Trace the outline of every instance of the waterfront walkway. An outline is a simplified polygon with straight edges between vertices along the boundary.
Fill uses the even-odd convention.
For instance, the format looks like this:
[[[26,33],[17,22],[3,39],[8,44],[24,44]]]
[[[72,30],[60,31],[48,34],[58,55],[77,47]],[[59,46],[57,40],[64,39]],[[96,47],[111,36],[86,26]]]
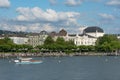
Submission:
[[[89,53],[91,52],[87,53],[89,52],[85,53],[87,52],[81,53],[72,53],[68,54],[64,53],[60,52],[62,53],[54,52],[56,53],[52,52],[54,53],[0,53],[0,58],[14,57],[19,57],[17,56],[26,57],[42,57],[55,56],[119,56],[120,54],[116,53],[118,54],[114,53],[91,53],[93,52]]]

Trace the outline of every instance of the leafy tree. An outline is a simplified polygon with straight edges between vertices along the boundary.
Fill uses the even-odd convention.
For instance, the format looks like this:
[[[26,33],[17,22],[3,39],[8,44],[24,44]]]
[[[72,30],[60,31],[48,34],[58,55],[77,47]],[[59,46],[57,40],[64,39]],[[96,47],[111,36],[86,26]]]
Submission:
[[[96,45],[101,45],[105,43],[105,42],[110,43],[113,41],[119,41],[116,36],[112,35],[104,35],[103,37],[99,37],[96,42]]]
[[[4,39],[0,39],[0,45],[10,45],[14,44],[12,40],[10,38],[6,37]]]
[[[48,36],[44,42],[44,45],[49,45],[54,43],[54,41],[51,36]]]
[[[5,44],[11,45],[14,44],[12,40],[10,38],[6,37],[3,39]]]
[[[120,42],[118,38],[117,40],[117,37],[113,35],[104,35],[104,36],[97,39],[96,44],[96,50],[99,51],[110,52],[114,52],[118,50],[119,48],[120,50]]]
[[[58,37],[55,43],[60,45],[64,45],[65,44],[65,40],[61,37]]]

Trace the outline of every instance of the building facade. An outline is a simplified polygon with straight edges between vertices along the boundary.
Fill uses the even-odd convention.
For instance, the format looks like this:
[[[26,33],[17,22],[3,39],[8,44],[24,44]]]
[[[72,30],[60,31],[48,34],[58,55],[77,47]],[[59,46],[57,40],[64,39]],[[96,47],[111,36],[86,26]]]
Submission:
[[[28,38],[26,37],[8,37],[14,42],[12,43],[19,44],[28,44]]]
[[[81,34],[68,34],[65,36],[62,37],[67,41],[71,40],[75,42],[73,43],[78,46],[83,45],[87,45],[85,46],[90,45],[95,45],[95,43],[98,37],[102,37],[104,34],[103,28],[102,30],[100,27],[94,26],[89,27],[83,28],[83,26],[81,30],[84,30],[79,33]]]
[[[85,46],[91,45],[95,45],[95,43],[97,39],[97,38],[94,37],[89,35],[83,34],[81,35],[77,35],[74,41],[74,42],[77,46],[82,45],[87,45]]]
[[[98,37],[102,37],[104,34],[103,28],[102,30],[100,27],[94,26],[90,26],[92,27],[81,27],[80,32],[79,34],[72,34],[66,33],[68,32],[63,29],[61,30],[57,33],[54,31],[48,34],[46,31],[42,31],[39,33],[31,33],[30,35],[26,35],[29,37],[21,36],[22,37],[18,36],[20,37],[9,36],[10,40],[11,38],[15,44],[28,44],[33,46],[34,47],[39,45],[43,45],[45,40],[48,36],[48,35],[50,36],[55,40],[59,37],[65,38],[64,39],[65,41],[69,41],[70,40],[74,42],[74,44],[78,46],[83,45],[95,45],[95,43]],[[116,36],[119,38],[120,40],[120,36]],[[1,39],[3,38],[1,35]]]
[[[34,34],[29,35],[28,40],[28,44],[33,46],[34,47],[39,45],[43,45],[46,38],[47,38],[48,34],[46,31],[41,31],[40,33]]]

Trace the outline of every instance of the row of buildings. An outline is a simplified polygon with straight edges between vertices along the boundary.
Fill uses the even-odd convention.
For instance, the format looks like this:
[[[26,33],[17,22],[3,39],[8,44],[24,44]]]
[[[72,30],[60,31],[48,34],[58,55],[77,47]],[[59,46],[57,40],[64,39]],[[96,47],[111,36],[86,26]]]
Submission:
[[[81,29],[80,33],[76,34],[72,34],[66,33],[68,32],[63,29],[58,32],[58,33],[54,31],[50,33],[45,32],[47,31],[42,31],[38,34],[37,35],[33,34],[28,37],[28,44],[32,45],[33,46],[41,45],[45,43],[44,42],[48,35],[50,36],[55,40],[58,38],[56,37],[60,37],[64,38],[65,41],[69,41],[70,40],[74,41],[75,45],[79,46],[80,45],[95,45],[95,43],[98,37],[100,37],[104,35],[104,33],[103,29],[99,28],[101,27],[94,26],[90,26],[92,27],[81,27]]]
[[[65,41],[69,41],[70,40],[74,41],[75,45],[79,46],[80,45],[95,45],[95,43],[98,37],[100,37],[104,35],[104,30],[99,27],[95,26],[90,26],[92,27],[81,27],[80,32],[81,33],[76,34],[72,34],[66,33],[68,32],[63,29],[58,32],[58,33],[54,31],[50,33],[46,32],[47,31],[42,31],[39,33],[32,33],[28,35],[24,36],[9,36],[9,38],[13,40],[14,43],[19,44],[28,44],[33,46],[34,47],[38,45],[40,45],[44,44],[44,42],[47,37],[47,36],[51,36],[55,41],[57,38],[57,37],[61,37],[65,39]]]

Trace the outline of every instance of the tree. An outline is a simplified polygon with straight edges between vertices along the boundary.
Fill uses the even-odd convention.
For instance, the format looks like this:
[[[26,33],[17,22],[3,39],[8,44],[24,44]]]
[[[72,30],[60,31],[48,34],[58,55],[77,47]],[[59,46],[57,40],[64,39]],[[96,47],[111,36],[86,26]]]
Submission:
[[[62,37],[58,37],[56,41],[56,44],[63,45],[66,43],[64,39]]]
[[[54,41],[51,36],[48,36],[44,42],[44,45],[49,45],[54,43]]]
[[[96,42],[96,45],[100,45],[106,43],[104,42],[111,43],[113,41],[117,41],[118,42],[119,41],[116,36],[112,35],[104,35],[103,37],[99,37]]]
[[[114,52],[118,50],[119,48],[120,50],[120,42],[118,38],[116,36],[112,35],[104,35],[104,36],[97,39],[96,44],[96,50],[99,51],[110,52]]]
[[[12,40],[10,38],[6,37],[4,39],[0,39],[0,45],[10,45],[14,44]]]
[[[4,43],[9,45],[14,44],[12,40],[10,38],[6,37],[2,40],[4,40]]]

